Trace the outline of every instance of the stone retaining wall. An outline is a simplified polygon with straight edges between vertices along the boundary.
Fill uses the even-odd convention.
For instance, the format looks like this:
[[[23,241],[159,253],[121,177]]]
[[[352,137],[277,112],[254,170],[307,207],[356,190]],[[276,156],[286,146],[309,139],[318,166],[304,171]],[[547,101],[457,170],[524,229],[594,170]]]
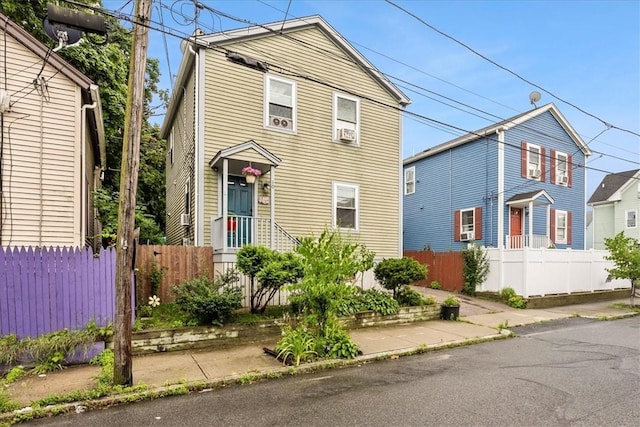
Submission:
[[[283,320],[261,321],[253,325],[246,325],[232,324],[219,327],[185,327],[172,329],[136,331],[132,336],[132,347],[134,354],[139,354],[202,348],[209,347],[221,347],[253,343],[268,342],[272,344],[280,338]],[[349,329],[396,324],[438,319],[440,314],[440,305],[429,305],[418,307],[403,307],[394,315],[383,316],[374,312],[363,312],[347,317],[341,318],[341,322]],[[108,347],[112,347],[112,343],[108,343]]]

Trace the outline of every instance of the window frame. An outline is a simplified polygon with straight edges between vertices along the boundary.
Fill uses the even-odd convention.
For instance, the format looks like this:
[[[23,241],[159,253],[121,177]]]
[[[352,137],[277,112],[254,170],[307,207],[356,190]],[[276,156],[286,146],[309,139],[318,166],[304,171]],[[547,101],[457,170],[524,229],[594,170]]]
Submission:
[[[360,145],[360,124],[361,120],[360,115],[361,107],[360,98],[340,92],[333,92],[333,141],[337,143],[355,145]],[[338,102],[339,98],[355,102],[356,104],[356,122],[351,124],[356,134],[356,137],[354,141],[342,141],[339,137],[339,129],[340,129],[346,126],[340,126],[341,123],[351,123],[338,119]],[[347,128],[351,128],[351,126],[347,126]]]
[[[407,195],[414,194],[416,190],[416,185],[415,166],[414,166],[404,169],[404,194]],[[406,179],[409,172],[412,172],[412,179],[410,180]],[[410,184],[414,185],[413,186],[411,191],[408,190]]]
[[[358,184],[339,182],[332,182],[332,226],[334,229],[338,229],[342,231],[359,232],[360,201],[359,188]],[[353,228],[349,227],[342,227],[337,224],[338,215],[337,214],[338,206],[337,199],[339,187],[346,187],[354,190],[355,194],[354,209],[355,213],[354,218],[355,223]]]
[[[629,209],[625,211],[625,228],[628,229],[634,229],[638,227],[638,210],[636,209]],[[634,215],[634,224],[631,226],[629,226],[629,214],[630,214],[633,213]]]
[[[168,150],[170,165],[173,166],[175,158],[175,148],[174,133],[175,129],[172,125],[169,137],[169,150]]]
[[[568,153],[566,153],[555,151],[555,157],[553,160],[555,163],[555,180],[554,184],[562,186],[568,186],[569,182],[570,170],[569,157]],[[561,162],[561,157],[564,157],[565,170],[564,170],[567,180],[566,184],[561,181],[561,173],[560,175],[561,170],[559,166]]]
[[[465,233],[470,232],[474,234],[474,239],[475,237],[475,208],[469,208],[467,209],[460,209],[460,233]],[[463,222],[464,214],[468,212],[471,212],[471,225],[469,230],[469,228],[465,229],[465,226]]]
[[[190,178],[187,178],[184,188],[184,204],[185,210],[184,214],[191,215],[191,182]]]
[[[267,129],[285,133],[294,134],[297,132],[297,81],[291,80],[265,73],[264,82],[264,93],[263,108],[264,112],[263,123],[264,128]],[[270,114],[269,109],[271,93],[271,81],[276,81],[291,85],[291,95],[292,123],[291,129],[284,128],[279,126],[272,125],[270,122]]]
[[[542,147],[538,145],[533,144],[526,142],[526,158],[527,178],[534,180],[541,181],[543,169],[542,161],[543,163],[542,152]],[[540,171],[540,176],[534,177],[530,172],[533,168],[530,166],[534,163],[531,162],[531,158],[532,154],[531,149],[533,148],[537,149],[537,155],[538,161],[536,170]]]
[[[567,244],[568,240],[569,224],[568,225],[569,218],[568,211],[562,210],[555,210],[554,235],[554,244]],[[564,216],[564,228],[559,227],[559,222],[560,224],[559,218]],[[559,234],[558,231],[561,229],[565,230],[563,232],[564,237],[561,241],[559,238]]]

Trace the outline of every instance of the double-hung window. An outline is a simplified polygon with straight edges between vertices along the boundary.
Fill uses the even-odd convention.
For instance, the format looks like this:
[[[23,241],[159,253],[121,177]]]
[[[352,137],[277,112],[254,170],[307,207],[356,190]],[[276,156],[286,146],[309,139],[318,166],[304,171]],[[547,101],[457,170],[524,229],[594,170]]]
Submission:
[[[460,214],[461,222],[461,231],[464,233],[474,233],[474,209],[468,209],[466,210],[461,210],[461,216]]]
[[[294,132],[296,128],[296,84],[292,81],[269,75],[265,75],[265,125],[267,128],[279,130],[287,132]]]
[[[561,153],[556,153],[556,157],[554,160],[556,163],[555,169],[556,173],[556,184],[561,185],[567,186],[569,182],[569,165],[568,158],[567,154]]]
[[[415,167],[411,167],[404,170],[405,186],[405,190],[404,194],[406,195],[413,194],[415,191]]]
[[[528,144],[527,147],[528,151],[527,158],[527,174],[528,178],[535,179],[540,179],[542,170],[542,161],[541,150],[539,146]]]
[[[626,224],[626,228],[636,228],[637,226],[637,210],[627,210],[625,214]]]
[[[567,240],[568,216],[566,211],[555,210],[555,216],[556,214],[555,223],[555,243],[559,243],[566,244]]]
[[[339,93],[334,93],[334,140],[346,143],[359,144],[359,128],[360,106],[360,100],[355,97]]]
[[[353,184],[337,183],[333,183],[333,225],[335,228],[346,229],[357,231],[359,218],[359,187]]]

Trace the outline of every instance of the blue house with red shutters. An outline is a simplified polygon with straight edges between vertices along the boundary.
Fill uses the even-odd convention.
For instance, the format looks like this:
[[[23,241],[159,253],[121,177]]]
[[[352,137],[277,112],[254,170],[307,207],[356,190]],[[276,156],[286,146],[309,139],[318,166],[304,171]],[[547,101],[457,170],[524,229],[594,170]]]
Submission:
[[[560,248],[585,249],[586,161],[591,151],[554,104],[548,104],[428,149],[404,160],[403,233],[403,250],[417,250],[429,248],[435,251],[461,251],[470,241],[489,247],[501,247],[506,249],[537,248]]]

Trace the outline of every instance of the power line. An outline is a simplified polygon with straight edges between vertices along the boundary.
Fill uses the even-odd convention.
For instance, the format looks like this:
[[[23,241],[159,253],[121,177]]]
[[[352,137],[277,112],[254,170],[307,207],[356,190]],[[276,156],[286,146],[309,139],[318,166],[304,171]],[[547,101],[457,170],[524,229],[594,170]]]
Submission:
[[[526,83],[531,85],[539,89],[562,102],[599,121],[606,126],[611,127],[640,137],[640,133],[613,125],[609,123],[597,116],[588,112],[574,104],[549,91],[525,78],[508,68],[501,65],[450,35],[438,29],[413,13],[402,7],[390,0],[385,0],[386,2],[407,14],[434,31],[451,40],[465,48],[488,62],[509,73]]]

